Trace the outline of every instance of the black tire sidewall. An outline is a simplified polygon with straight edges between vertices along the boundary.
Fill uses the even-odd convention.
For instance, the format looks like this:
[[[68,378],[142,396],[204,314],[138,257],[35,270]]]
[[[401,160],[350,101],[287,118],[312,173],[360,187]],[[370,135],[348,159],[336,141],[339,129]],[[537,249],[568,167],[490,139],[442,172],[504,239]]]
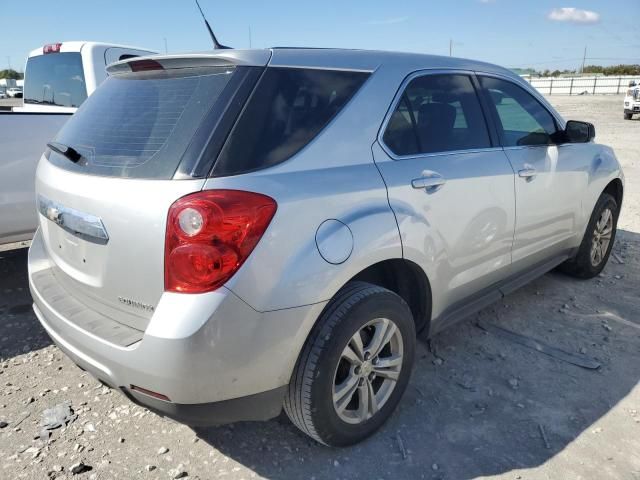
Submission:
[[[580,250],[576,259],[578,266],[583,272],[585,277],[590,278],[597,276],[603,270],[607,263],[615,241],[619,214],[619,208],[614,198],[610,194],[602,194],[595,206],[586,231]],[[613,228],[610,242],[604,255],[602,260],[598,266],[591,265],[591,248],[595,226],[605,208],[609,208],[613,216]]]
[[[348,308],[338,324],[329,333],[321,332],[326,342],[317,362],[311,392],[312,417],[317,433],[326,444],[334,446],[344,446],[356,443],[369,436],[382,426],[396,408],[409,381],[415,353],[415,326],[409,307],[400,297],[389,291],[383,291],[367,296]],[[356,331],[374,318],[386,318],[392,320],[401,332],[403,343],[403,362],[400,376],[390,397],[381,409],[370,419],[360,424],[349,424],[340,419],[334,409],[332,397],[335,370],[343,350]]]

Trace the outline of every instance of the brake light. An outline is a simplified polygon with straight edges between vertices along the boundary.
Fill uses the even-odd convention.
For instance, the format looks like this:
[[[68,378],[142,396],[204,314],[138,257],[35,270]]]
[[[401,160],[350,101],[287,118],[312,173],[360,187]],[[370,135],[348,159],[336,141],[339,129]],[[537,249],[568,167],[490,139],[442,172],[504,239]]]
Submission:
[[[277,208],[276,201],[267,196],[255,193],[235,190],[209,190],[188,195],[179,199],[170,207],[167,222],[165,245],[165,291],[188,293],[202,293],[212,291],[218,288],[231,278],[249,256],[265,232]]]
[[[56,43],[52,44],[48,44],[43,46],[43,54],[56,53],[60,52],[61,47],[63,43]]]
[[[160,70],[164,70],[164,67],[158,62],[154,60],[146,59],[141,60],[135,60],[128,63],[129,67],[130,67],[132,72],[151,71]]]

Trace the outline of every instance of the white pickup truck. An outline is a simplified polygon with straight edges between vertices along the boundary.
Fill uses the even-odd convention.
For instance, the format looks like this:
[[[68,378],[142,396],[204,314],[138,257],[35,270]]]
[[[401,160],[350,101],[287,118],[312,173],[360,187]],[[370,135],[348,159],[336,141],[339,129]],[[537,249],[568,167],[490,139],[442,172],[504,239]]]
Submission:
[[[108,64],[128,58],[157,53],[148,50],[116,45],[92,42],[66,42],[46,45],[31,52],[26,63],[23,96],[23,106],[0,112],[0,246],[31,240],[36,229],[37,221],[34,193],[35,172],[37,164],[49,141],[53,138],[66,121],[107,76],[105,68]]]
[[[626,93],[624,100],[624,120],[631,120],[634,114],[640,114],[640,86],[634,81],[629,84],[629,88]]]

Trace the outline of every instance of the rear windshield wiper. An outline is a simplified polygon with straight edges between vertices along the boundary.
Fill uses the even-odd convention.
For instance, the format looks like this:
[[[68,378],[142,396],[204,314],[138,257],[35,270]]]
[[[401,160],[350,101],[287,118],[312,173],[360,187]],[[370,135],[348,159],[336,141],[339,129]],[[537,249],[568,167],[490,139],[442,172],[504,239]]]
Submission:
[[[64,156],[68,159],[74,163],[78,163],[77,162],[84,157],[76,150],[72,147],[59,143],[55,142],[51,142],[46,144],[50,149]]]

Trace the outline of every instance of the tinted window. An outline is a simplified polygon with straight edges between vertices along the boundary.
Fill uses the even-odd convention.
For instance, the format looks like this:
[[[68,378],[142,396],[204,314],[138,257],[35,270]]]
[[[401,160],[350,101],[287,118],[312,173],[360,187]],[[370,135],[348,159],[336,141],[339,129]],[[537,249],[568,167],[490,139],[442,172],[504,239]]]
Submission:
[[[88,98],[80,53],[53,53],[28,58],[25,74],[24,103],[61,106],[66,107],[78,107]]]
[[[481,77],[480,82],[488,95],[490,104],[494,106],[497,117],[497,125],[504,146],[518,146],[545,145],[553,143],[553,137],[557,130],[555,121],[551,114],[530,94],[520,87],[510,82],[490,77]]]
[[[398,156],[491,147],[491,144],[485,120],[474,88],[470,78],[464,75],[425,75],[414,79],[410,82],[389,121],[382,140]]]
[[[236,174],[268,167],[279,163],[293,156],[316,137],[320,132],[344,106],[368,77],[368,73],[337,71],[284,68],[267,68],[247,103],[222,150],[214,168],[214,175],[218,176]]]
[[[56,137],[55,141],[75,149],[84,157],[77,164],[56,153],[51,151],[48,159],[60,167],[84,173],[121,177],[150,178],[171,178],[200,123],[225,88],[234,70],[220,67],[214,68],[172,70],[110,76],[70,119]]]

